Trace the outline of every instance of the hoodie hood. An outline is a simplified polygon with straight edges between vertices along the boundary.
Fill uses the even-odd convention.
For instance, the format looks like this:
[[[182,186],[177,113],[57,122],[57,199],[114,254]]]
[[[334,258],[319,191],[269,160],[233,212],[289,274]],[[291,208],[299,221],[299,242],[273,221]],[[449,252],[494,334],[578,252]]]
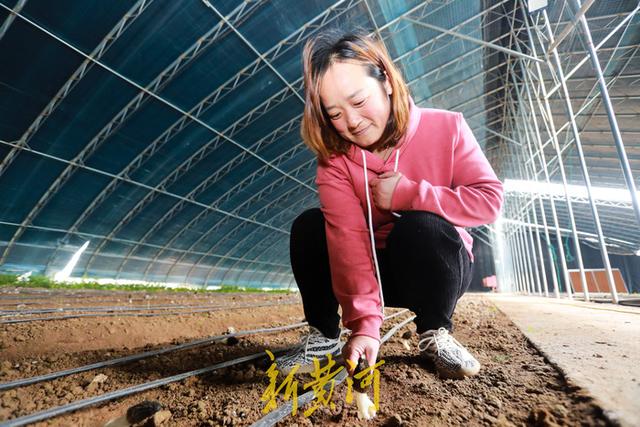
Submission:
[[[409,95],[409,120],[407,130],[396,146],[394,148],[394,154],[384,161],[378,156],[367,150],[364,150],[355,144],[351,145],[347,154],[348,158],[360,166],[364,167],[363,158],[361,152],[365,152],[367,169],[376,172],[382,172],[384,166],[390,161],[395,161],[395,150],[400,150],[400,157],[405,150],[407,145],[411,140],[417,130],[420,120],[421,115],[420,110],[414,103],[413,99]]]

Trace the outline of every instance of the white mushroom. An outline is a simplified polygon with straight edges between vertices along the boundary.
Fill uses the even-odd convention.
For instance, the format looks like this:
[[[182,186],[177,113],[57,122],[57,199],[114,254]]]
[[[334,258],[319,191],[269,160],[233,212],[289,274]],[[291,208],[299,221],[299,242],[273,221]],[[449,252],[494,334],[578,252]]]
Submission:
[[[367,395],[367,390],[371,386],[362,387],[360,381],[356,380],[354,383],[354,397],[356,402],[358,417],[360,419],[369,420],[375,417],[376,413],[375,405]],[[369,369],[368,363],[364,357],[361,357],[354,371],[354,376],[364,371]]]
[[[375,405],[370,399],[366,393],[354,392],[354,395],[357,407],[358,415],[359,419],[369,420],[375,417],[376,413]]]

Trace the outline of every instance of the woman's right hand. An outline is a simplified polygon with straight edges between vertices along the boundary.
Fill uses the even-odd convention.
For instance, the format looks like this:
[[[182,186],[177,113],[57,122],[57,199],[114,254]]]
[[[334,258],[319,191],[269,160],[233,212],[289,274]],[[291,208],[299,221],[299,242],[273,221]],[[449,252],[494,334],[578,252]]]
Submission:
[[[350,338],[343,348],[342,353],[343,357],[348,368],[349,374],[353,376],[353,371],[361,355],[364,355],[370,367],[375,365],[380,345],[378,340],[368,336],[358,335]],[[354,363],[346,362],[350,361]]]

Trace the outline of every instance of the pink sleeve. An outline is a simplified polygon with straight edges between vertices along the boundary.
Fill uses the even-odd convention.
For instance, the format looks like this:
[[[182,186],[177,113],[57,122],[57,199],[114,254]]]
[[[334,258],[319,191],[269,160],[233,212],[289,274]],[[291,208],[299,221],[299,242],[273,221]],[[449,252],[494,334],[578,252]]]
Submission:
[[[332,281],[334,293],[342,309],[342,320],[344,325],[352,331],[352,335],[365,335],[380,340],[379,328],[382,322],[381,306],[377,281],[375,277],[367,226],[363,210],[350,181],[344,172],[331,165],[319,165],[317,179],[321,208],[324,215]]]
[[[456,123],[457,133],[454,144],[452,183],[451,187],[433,185],[424,180],[416,182],[403,176],[397,184],[392,197],[392,211],[409,210],[421,210],[436,213],[455,225],[463,227],[472,227],[494,222],[499,214],[503,199],[503,189],[502,184],[498,179],[463,117],[458,112]]]

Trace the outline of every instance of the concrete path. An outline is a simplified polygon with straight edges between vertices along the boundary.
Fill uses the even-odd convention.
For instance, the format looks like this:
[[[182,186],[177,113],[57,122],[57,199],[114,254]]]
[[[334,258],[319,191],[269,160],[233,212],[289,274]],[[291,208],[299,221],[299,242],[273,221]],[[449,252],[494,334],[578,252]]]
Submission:
[[[589,392],[612,420],[617,421],[624,426],[640,426],[640,308],[606,304],[591,303],[551,298],[513,296],[498,294],[485,294],[513,321],[534,344],[576,384]]]

